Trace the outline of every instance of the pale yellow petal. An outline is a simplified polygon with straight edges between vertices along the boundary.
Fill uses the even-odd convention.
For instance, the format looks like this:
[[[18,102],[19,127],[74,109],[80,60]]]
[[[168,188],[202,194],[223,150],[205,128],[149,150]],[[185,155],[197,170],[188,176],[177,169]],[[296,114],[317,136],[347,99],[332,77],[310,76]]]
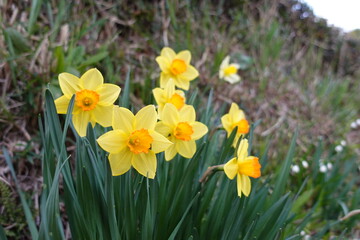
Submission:
[[[55,100],[55,104],[56,108],[58,114],[66,114],[67,112],[67,110],[69,105],[70,99],[68,98],[64,95],[60,97]]]
[[[241,178],[242,187],[242,191],[246,197],[247,196],[250,194],[251,188],[251,182],[249,177],[245,175],[241,174],[240,175],[239,173],[238,178]]]
[[[158,105],[158,107],[162,109],[164,106],[165,101],[166,103],[165,94],[165,90],[160,88],[156,88],[152,90],[153,94],[155,100]]]
[[[208,129],[206,125],[200,122],[195,122],[191,125],[194,132],[191,136],[191,139],[196,140],[197,140],[204,136],[208,131]]]
[[[119,86],[112,84],[104,84],[99,88],[98,88],[96,92],[99,94],[99,100],[98,104],[101,105],[106,106],[113,105],[114,103],[118,98],[121,91],[121,89]]]
[[[81,76],[80,81],[86,90],[87,89],[92,90],[94,91],[102,85],[104,81],[103,77],[101,73],[98,69],[94,68],[91,69],[87,71]]]
[[[155,127],[155,131],[159,133],[165,137],[168,137],[171,133],[173,131],[171,127],[163,122],[164,121],[160,121],[159,123],[158,121]]]
[[[194,80],[195,78],[199,76],[199,73],[198,72],[193,66],[189,65],[188,67],[187,65],[187,68],[185,72],[179,75],[179,78],[182,79],[190,81]]]
[[[81,137],[82,137],[86,136],[86,132],[88,124],[91,120],[91,113],[88,111],[79,111],[79,113],[72,116],[72,121],[75,129],[79,135]]]
[[[245,116],[244,112],[240,109],[236,103],[232,103],[231,107],[229,111],[229,114],[231,118],[231,121],[234,123],[238,122],[243,119],[245,118]]]
[[[161,118],[164,124],[168,125],[171,129],[174,129],[177,125],[179,121],[179,113],[175,106],[173,104],[167,103],[164,107],[161,114]]]
[[[173,143],[171,142],[165,137],[159,133],[155,131],[149,131],[150,134],[153,139],[153,141],[151,145],[151,150],[155,153],[157,153],[165,151],[169,146],[173,145]]]
[[[81,90],[81,87],[79,78],[69,73],[62,73],[58,75],[59,83],[59,84],[62,91],[67,98],[71,99],[72,95]]]
[[[191,123],[195,122],[196,118],[196,115],[194,107],[191,105],[185,105],[179,112],[179,117],[180,115],[179,121],[182,122],[187,122]]]
[[[174,144],[172,145],[168,148],[165,151],[165,160],[168,161],[172,160],[176,155],[177,154],[176,145]]]
[[[134,154],[130,151],[128,149],[124,149],[120,152],[115,154],[111,153],[109,155],[109,161],[113,177],[114,176],[116,176],[121,175],[125,173],[131,168],[131,164],[132,160]]]
[[[184,60],[186,64],[190,64],[191,59],[191,55],[190,51],[186,50],[182,51],[180,51],[176,56],[175,58],[178,59]]]
[[[110,127],[112,124],[113,110],[115,106],[113,105],[106,106],[102,106],[98,105],[92,111],[93,116],[94,120],[102,126],[105,127]]]
[[[157,120],[157,114],[154,105],[148,105],[141,109],[135,116],[136,121],[135,124],[135,128],[138,129],[149,129],[153,130],[155,127]]]
[[[171,64],[170,59],[167,58],[162,56],[159,56],[155,59],[159,66],[162,72],[167,73],[169,73],[170,66]]]
[[[238,196],[241,197],[242,193],[242,186],[243,188],[242,184],[243,186],[241,175],[239,174],[237,174],[237,188]]]
[[[129,109],[121,107],[115,106],[113,111],[113,119],[112,123],[113,129],[118,129],[123,131],[127,134],[129,134],[134,131],[134,127],[135,117],[133,114]]]
[[[173,49],[172,49],[168,47],[164,47],[161,51],[161,56],[162,56],[170,60],[171,62],[176,56],[176,54]]]
[[[165,91],[165,97],[167,98],[171,98],[175,92],[175,85],[173,79],[170,78],[167,83],[164,89]]]
[[[241,80],[240,76],[236,74],[232,74],[232,75],[225,77],[225,81],[229,82],[229,83],[233,84],[240,81]]]
[[[160,77],[160,88],[165,88],[165,87],[167,83],[171,77],[171,75],[169,74],[167,74],[163,72],[161,72]]]
[[[233,178],[237,175],[238,171],[238,167],[237,160],[238,159],[234,158],[230,160],[224,165],[224,171],[226,175],[229,179],[235,179]]]
[[[189,80],[185,80],[178,77],[176,77],[175,79],[174,77],[174,82],[176,87],[186,90],[188,90],[190,85]]]
[[[239,161],[244,160],[248,155],[248,140],[246,139],[242,139],[239,145],[239,147],[237,151],[237,157]]]
[[[97,141],[101,148],[110,153],[118,153],[124,149],[127,148],[127,139],[128,137],[123,131],[119,130],[112,130],[108,132],[107,132],[99,137]]]
[[[178,140],[177,139],[176,145],[176,149],[178,153],[182,156],[186,158],[192,158],[196,151],[196,145],[195,140],[186,141]]]
[[[229,66],[230,57],[228,56],[226,56],[222,62],[220,66],[220,69],[223,69]]]
[[[223,126],[227,133],[228,137],[229,137],[232,131],[232,127],[233,123],[231,121],[231,116],[230,118],[229,114],[225,114],[225,115],[221,117],[221,122]]]
[[[147,153],[134,154],[134,156],[132,160],[132,164],[135,169],[141,174],[144,176],[149,178],[152,179],[155,177],[157,165],[157,161],[155,153],[152,151],[150,151]]]

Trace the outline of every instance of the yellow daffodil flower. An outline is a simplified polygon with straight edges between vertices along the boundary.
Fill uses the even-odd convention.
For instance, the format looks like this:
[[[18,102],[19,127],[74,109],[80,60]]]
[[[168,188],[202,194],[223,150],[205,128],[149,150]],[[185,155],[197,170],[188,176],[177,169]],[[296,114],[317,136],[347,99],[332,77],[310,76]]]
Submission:
[[[228,114],[225,114],[221,119],[222,124],[225,129],[227,133],[228,138],[229,137],[235,127],[238,127],[236,135],[234,139],[233,146],[236,147],[236,145],[240,137],[248,133],[250,127],[248,121],[246,120],[244,112],[240,109],[236,103],[232,103]]]
[[[192,158],[196,151],[196,144],[195,140],[197,140],[204,136],[208,131],[207,126],[200,122],[195,121],[196,119],[196,115],[193,106],[189,105],[184,106],[179,112],[173,104],[167,103],[164,107],[161,117],[162,121],[158,122],[155,129],[157,131],[174,143],[174,144],[165,150],[165,159],[168,161],[174,158],[177,153],[186,158]]]
[[[169,80],[169,79],[173,79],[176,86],[185,90],[189,90],[189,82],[195,79],[199,74],[197,70],[192,66],[190,65],[191,55],[190,51],[186,50],[182,51],[177,54],[169,47],[164,47],[161,52],[161,55],[156,58],[157,63],[158,63],[161,70],[160,81],[160,87],[164,88]]]
[[[222,62],[220,66],[219,77],[221,79],[223,79],[228,82],[232,84],[240,81],[241,79],[237,72],[240,66],[239,64],[233,63],[230,64],[230,57],[228,56],[226,56],[224,60]]]
[[[64,95],[55,100],[56,109],[59,114],[66,114],[71,97],[75,94],[75,101],[72,116],[72,121],[76,131],[82,137],[86,135],[86,129],[89,122],[94,126],[96,122],[105,127],[111,126],[114,103],[120,94],[121,88],[113,84],[104,84],[103,76],[95,67],[86,72],[79,78],[69,73],[61,73],[59,76],[59,81],[60,87]]]
[[[179,111],[184,105],[185,107],[185,101],[186,101],[184,92],[180,90],[175,90],[175,86],[173,80],[169,79],[164,89],[160,88],[157,88],[153,89],[153,94],[156,101],[158,105],[158,113],[161,117],[161,113],[166,103],[170,103],[173,104]]]
[[[240,143],[237,153],[237,157],[233,158],[224,165],[224,171],[228,178],[232,180],[237,176],[237,186],[238,196],[241,197],[242,192],[246,196],[248,196],[251,190],[251,183],[249,177],[256,178],[260,177],[261,175],[260,169],[261,167],[257,157],[252,156],[248,156],[248,139],[243,139]]]
[[[129,110],[118,106],[114,107],[114,113],[112,125],[113,129],[99,137],[97,141],[101,148],[110,153],[108,157],[113,176],[121,175],[125,173],[133,166],[138,172],[146,177],[153,179],[156,173],[157,163],[156,154],[163,151],[173,144],[170,141],[159,133],[154,130],[157,120],[157,114],[154,105],[150,105],[143,108],[135,115]]]

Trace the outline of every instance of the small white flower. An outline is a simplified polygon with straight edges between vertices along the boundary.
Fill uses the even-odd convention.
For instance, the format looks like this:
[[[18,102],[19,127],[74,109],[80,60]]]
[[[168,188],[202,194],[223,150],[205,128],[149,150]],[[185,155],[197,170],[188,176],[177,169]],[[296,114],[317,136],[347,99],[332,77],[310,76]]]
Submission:
[[[341,140],[340,144],[343,146],[347,146],[345,145],[347,144],[345,140]]]
[[[327,169],[331,170],[333,166],[332,163],[328,162],[330,163],[327,163]]]
[[[306,232],[305,231],[301,231],[300,234],[301,236],[305,236],[306,234]]]
[[[356,129],[358,126],[357,122],[352,122],[350,125],[350,126],[352,129]]]
[[[304,240],[310,240],[311,238],[311,236],[309,235],[305,235],[304,238]]]
[[[307,169],[309,166],[308,162],[304,160],[303,162],[302,160],[302,164],[305,169]]]
[[[224,80],[232,84],[240,81],[241,79],[241,78],[237,73],[237,72],[240,67],[240,65],[235,63],[231,63],[230,65],[230,56],[226,56],[224,60],[222,62],[220,66],[219,74],[219,78]]]
[[[335,148],[335,151],[338,152],[342,152],[343,150],[343,146],[339,145],[338,144]]]
[[[322,164],[320,164],[320,166],[319,171],[323,173],[327,172],[327,169],[326,165]]]
[[[300,169],[298,165],[292,165],[291,168],[291,172],[294,173],[299,173],[300,171]]]
[[[359,126],[360,126],[360,118],[356,120],[356,124]]]

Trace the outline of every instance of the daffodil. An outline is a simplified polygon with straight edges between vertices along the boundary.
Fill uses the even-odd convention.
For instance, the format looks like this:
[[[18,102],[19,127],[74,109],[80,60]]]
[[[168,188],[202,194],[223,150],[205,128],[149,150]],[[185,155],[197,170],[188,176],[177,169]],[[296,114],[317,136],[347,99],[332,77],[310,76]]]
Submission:
[[[158,113],[161,117],[161,113],[166,103],[170,103],[172,104],[179,110],[185,105],[185,101],[186,101],[184,92],[180,90],[175,90],[175,86],[173,81],[171,78],[167,83],[164,89],[160,88],[157,88],[153,89],[153,94],[156,101],[158,105]]]
[[[237,73],[238,70],[240,66],[238,65],[240,64],[232,63],[230,65],[230,57],[228,56],[226,56],[224,60],[222,62],[220,66],[219,74],[219,78],[224,80],[232,84],[237,82],[241,80],[240,76]]]
[[[248,139],[243,139],[240,143],[237,152],[237,156],[227,162],[224,166],[224,171],[227,177],[232,180],[237,176],[237,186],[238,196],[241,197],[242,193],[246,196],[250,195],[251,187],[250,177],[257,178],[261,176],[260,170],[261,166],[257,157],[252,156],[248,156]]]
[[[197,70],[192,66],[190,64],[191,59],[191,55],[190,51],[186,50],[180,52],[176,54],[171,48],[166,47],[161,50],[161,55],[156,58],[157,63],[158,63],[161,70],[160,81],[160,87],[164,88],[169,80],[169,79],[173,79],[176,86],[185,90],[189,90],[189,82],[195,79],[199,74]]]
[[[159,133],[154,130],[157,120],[157,114],[154,105],[150,105],[143,108],[135,115],[129,110],[118,106],[114,107],[114,113],[112,125],[113,129],[99,137],[97,141],[101,148],[110,153],[108,158],[113,176],[121,175],[127,172],[132,166],[141,174],[152,179],[155,177],[157,165],[156,153],[162,152],[173,144]]]
[[[237,131],[236,135],[234,139],[233,145],[235,148],[238,141],[241,136],[247,134],[249,131],[249,126],[250,128],[248,121],[246,120],[244,112],[240,109],[236,103],[232,103],[228,114],[225,114],[221,119],[222,124],[226,131],[228,136],[228,138],[236,126],[237,127]]]
[[[168,161],[174,158],[177,153],[186,158],[192,158],[196,151],[196,144],[195,140],[197,140],[204,136],[208,131],[207,126],[200,122],[196,122],[196,115],[193,106],[189,105],[184,106],[179,112],[173,104],[167,103],[164,107],[161,117],[162,121],[158,122],[155,129],[157,131],[174,143],[174,144],[165,150],[165,159]]]
[[[96,122],[105,127],[111,126],[114,103],[120,94],[121,88],[113,84],[104,84],[103,76],[95,67],[86,72],[79,78],[69,73],[62,73],[58,76],[60,87],[64,95],[55,100],[56,109],[59,114],[66,114],[68,106],[72,96],[75,94],[75,102],[72,114],[72,121],[76,131],[82,137],[86,135],[86,129],[89,122],[94,126]]]

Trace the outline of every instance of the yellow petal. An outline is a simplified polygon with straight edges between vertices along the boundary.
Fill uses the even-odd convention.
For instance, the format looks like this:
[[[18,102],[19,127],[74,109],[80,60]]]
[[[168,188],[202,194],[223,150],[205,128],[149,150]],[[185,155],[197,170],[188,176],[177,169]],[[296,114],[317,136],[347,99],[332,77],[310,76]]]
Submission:
[[[106,106],[113,105],[119,96],[121,89],[119,86],[112,84],[104,84],[99,88],[98,88],[96,92],[99,94],[99,100],[98,104],[101,105]]]
[[[194,107],[191,105],[185,105],[179,112],[179,117],[180,115],[179,121],[182,122],[187,122],[191,123],[195,122],[196,118],[196,115]]]
[[[164,47],[161,51],[161,56],[162,56],[170,60],[171,61],[175,58],[176,54],[172,49],[168,47]]]
[[[178,140],[176,142],[176,149],[178,153],[182,156],[186,158],[192,158],[196,151],[196,145],[195,140],[186,141]]]
[[[189,65],[188,67],[187,65],[187,70],[183,73],[179,75],[179,78],[182,79],[190,81],[194,80],[195,78],[199,76],[199,73],[198,72],[193,66]]]
[[[141,174],[146,177],[153,179],[155,177],[157,165],[157,162],[155,153],[152,151],[150,151],[147,153],[134,154],[134,156],[132,160],[132,164],[135,169]]]
[[[159,108],[163,108],[164,104],[166,101],[165,97],[164,99],[165,92],[164,89],[158,88],[156,88],[152,90],[153,94],[155,100],[158,105]]]
[[[226,56],[222,62],[220,66],[220,69],[223,69],[229,66],[230,57],[228,56]]]
[[[242,139],[239,145],[239,147],[237,151],[237,159],[240,161],[245,159],[248,155],[248,140],[246,139]]]
[[[239,174],[237,174],[237,188],[238,196],[241,197],[242,193],[242,186],[243,188],[242,184],[243,186],[241,175]]]
[[[171,98],[175,92],[175,85],[173,79],[170,78],[167,83],[164,89],[165,91],[165,97],[167,98]]]
[[[165,87],[167,83],[171,77],[171,75],[163,72],[161,72],[160,77],[160,88],[165,88]]]
[[[75,130],[76,130],[80,137],[82,137],[86,136],[86,131],[88,124],[91,120],[91,113],[88,111],[79,111],[79,113],[72,116],[72,120]]]
[[[109,127],[112,125],[112,121],[114,105],[104,106],[97,105],[92,111],[94,119],[94,120],[102,126],[105,127]]]
[[[245,118],[245,116],[244,112],[240,109],[236,103],[232,103],[231,107],[229,111],[229,115],[230,115],[232,123],[235,123],[240,121],[240,120]]]
[[[165,57],[161,56],[160,56],[155,59],[159,66],[162,72],[167,73],[169,73],[169,68],[171,63],[169,59]]]
[[[186,50],[182,51],[180,51],[176,56],[175,58],[177,59],[181,59],[185,61],[186,64],[189,64],[191,60],[191,55],[190,51]]]
[[[221,117],[221,122],[223,126],[227,133],[228,137],[229,137],[232,131],[232,121],[231,123],[229,114],[225,114],[225,115]]]
[[[224,165],[224,171],[228,178],[231,179],[235,179],[233,178],[237,175],[238,171],[238,167],[237,160],[238,159],[234,158],[230,160]]]
[[[148,105],[141,109],[135,116],[136,121],[135,124],[135,128],[138,129],[143,129],[141,128],[148,129],[154,129],[157,121],[157,114],[154,105]]]
[[[175,106],[173,104],[167,103],[163,109],[161,118],[164,124],[168,125],[171,129],[175,128],[177,125],[179,121],[179,113]]]
[[[69,105],[70,99],[68,98],[64,95],[60,97],[55,100],[55,104],[56,108],[58,114],[66,114],[67,112],[67,110]]]
[[[161,121],[157,123],[155,127],[155,131],[159,133],[165,137],[168,137],[170,133],[171,135],[172,129],[169,125],[166,124],[162,121]]]
[[[229,76],[224,78],[225,80],[226,81],[232,84],[233,84],[240,81],[241,80],[240,76],[236,74],[233,74]]]
[[[71,99],[72,95],[81,90],[80,82],[79,78],[69,73],[62,73],[58,75],[59,83],[59,84],[62,91],[67,98]]]
[[[95,91],[97,88],[101,87],[101,86],[103,83],[104,82],[103,77],[100,71],[95,68],[92,68],[86,72],[81,76],[80,81],[84,87],[86,89]]]
[[[131,162],[134,154],[130,151],[128,149],[124,149],[120,152],[115,154],[111,153],[109,155],[109,161],[113,177],[114,176],[116,176],[121,175],[127,172],[131,167]]]
[[[153,139],[153,141],[151,145],[151,149],[154,153],[158,153],[166,150],[169,146],[173,145],[173,143],[171,142],[165,137],[159,133],[155,131],[149,131],[150,135]]]
[[[133,114],[129,109],[116,106],[115,106],[113,111],[113,121],[112,123],[113,129],[118,129],[123,131],[127,134],[130,134],[134,129],[135,116]]]
[[[107,132],[99,137],[97,141],[101,148],[110,153],[114,153],[114,154],[118,153],[124,149],[126,148],[127,150],[127,137],[128,137],[123,131],[119,130],[114,130]]]
[[[168,161],[172,160],[175,156],[177,154],[176,145],[174,144],[172,145],[168,148],[165,151],[165,160]]]
[[[174,82],[176,87],[186,90],[188,90],[190,85],[189,80],[185,79],[182,79],[178,77],[176,77],[175,79],[174,77]]]
[[[208,129],[206,125],[200,122],[195,122],[192,124],[192,128],[194,132],[191,136],[191,139],[196,140],[197,140],[204,136],[208,131]]]
[[[238,179],[241,178],[242,187],[242,191],[246,197],[247,196],[250,194],[251,188],[251,182],[249,177],[245,175],[241,174],[239,174],[238,177]]]

